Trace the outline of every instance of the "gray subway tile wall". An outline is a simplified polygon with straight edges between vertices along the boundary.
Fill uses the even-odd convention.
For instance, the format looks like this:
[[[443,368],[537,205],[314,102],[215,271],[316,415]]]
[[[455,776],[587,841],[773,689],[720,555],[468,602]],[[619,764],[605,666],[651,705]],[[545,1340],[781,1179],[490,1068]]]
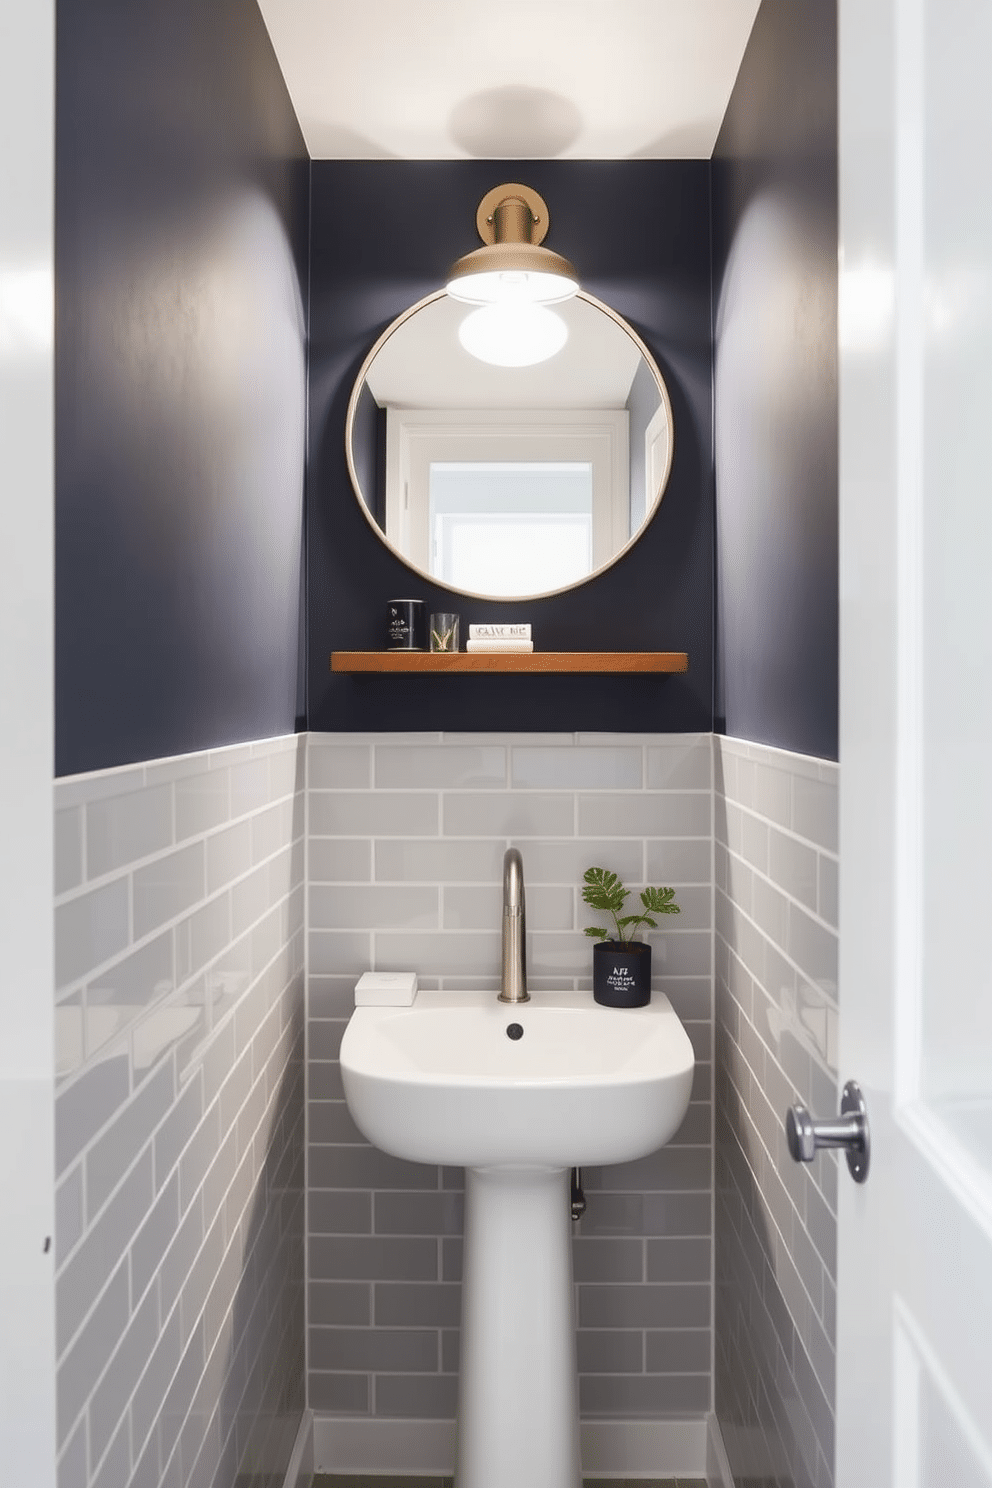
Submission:
[[[710,736],[485,735],[312,735],[308,740],[309,1049],[309,1405],[320,1415],[451,1418],[456,1410],[462,1174],[393,1160],[366,1145],[345,1116],[337,1055],[358,974],[367,969],[416,969],[424,987],[498,989],[501,858],[510,843],[522,850],[528,902],[528,951],[531,989],[590,988],[591,947],[581,930],[592,918],[580,898],[582,872],[595,863],[618,870],[631,888],[659,882],[675,884],[686,912],[655,937],[656,987],[667,992],[687,1027],[698,1058],[692,1106],[672,1145],[643,1162],[584,1172],[588,1212],[575,1228],[574,1249],[583,1413],[588,1417],[683,1417],[706,1412],[712,1405],[712,742]]]
[[[125,1484],[252,1486],[282,1479],[304,1406],[304,862],[305,745],[289,737],[56,782],[57,1098],[56,1297],[59,1488],[121,1488]]]
[[[736,1482],[791,1483],[797,1488],[833,1488],[837,1159],[822,1151],[810,1167],[792,1163],[782,1126],[787,1106],[798,1099],[822,1116],[837,1110],[837,765],[720,737],[715,749],[716,1019],[716,1272],[715,1381],[716,1411]]]
[[[631,885],[674,883],[685,913],[655,938],[656,979],[682,1017],[698,1057],[692,1106],[674,1143],[641,1162],[584,1172],[588,1211],[573,1232],[582,1408],[585,1418],[687,1417],[703,1413],[715,1403],[738,1481],[787,1477],[804,1488],[831,1488],[837,1163],[822,1154],[809,1172],[787,1159],[781,1116],[796,1097],[823,1111],[836,1103],[837,766],[710,736],[390,735],[278,740],[60,782],[57,787],[57,1221],[59,1488],[95,1488],[104,1483],[258,1483],[284,1470],[303,1403],[303,957],[308,942],[309,1404],[318,1414],[449,1419],[456,1409],[462,1174],[398,1161],[364,1143],[344,1106],[337,1052],[361,970],[416,967],[425,986],[498,988],[501,855],[511,841],[522,847],[528,896],[532,988],[590,985],[581,874],[593,862],[617,869]],[[713,1287],[713,1095],[716,1091],[716,1292]]]

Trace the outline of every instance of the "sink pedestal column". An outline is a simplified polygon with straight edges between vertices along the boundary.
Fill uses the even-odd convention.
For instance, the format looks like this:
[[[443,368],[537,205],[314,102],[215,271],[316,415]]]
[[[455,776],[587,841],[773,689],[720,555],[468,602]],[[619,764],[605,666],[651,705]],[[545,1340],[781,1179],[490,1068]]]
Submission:
[[[568,1169],[502,1168],[466,1169],[466,1188],[456,1488],[580,1488],[577,1369],[572,1277]]]

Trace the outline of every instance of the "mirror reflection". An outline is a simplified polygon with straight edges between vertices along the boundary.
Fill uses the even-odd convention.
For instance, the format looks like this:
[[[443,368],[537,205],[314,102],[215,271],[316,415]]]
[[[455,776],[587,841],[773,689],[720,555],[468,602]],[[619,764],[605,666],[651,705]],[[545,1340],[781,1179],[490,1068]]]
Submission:
[[[349,406],[346,437],[349,468],[362,509],[381,537],[414,569],[456,591],[499,599],[553,593],[577,584],[612,563],[641,532],[661,500],[671,464],[673,437],[669,399],[660,372],[638,336],[606,306],[584,293],[554,308],[569,331],[564,348],[538,364],[512,367],[483,362],[463,347],[458,336],[467,308],[442,292],[415,306],[385,331],[360,372]]]

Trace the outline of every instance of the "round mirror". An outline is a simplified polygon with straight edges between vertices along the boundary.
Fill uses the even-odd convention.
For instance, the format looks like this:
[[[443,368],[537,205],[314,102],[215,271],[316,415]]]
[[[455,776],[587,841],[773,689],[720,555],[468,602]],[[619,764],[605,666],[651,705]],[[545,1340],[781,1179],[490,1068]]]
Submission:
[[[568,330],[564,346],[545,360],[522,366],[496,365],[466,351],[458,334],[471,309],[441,291],[418,303],[387,328],[366,359],[352,392],[345,429],[349,470],[362,510],[380,537],[415,571],[457,592],[493,599],[545,596],[575,586],[613,563],[636,539],[657,508],[669,476],[673,447],[671,408],[661,373],[640,337],[608,307],[584,292],[553,308]]]

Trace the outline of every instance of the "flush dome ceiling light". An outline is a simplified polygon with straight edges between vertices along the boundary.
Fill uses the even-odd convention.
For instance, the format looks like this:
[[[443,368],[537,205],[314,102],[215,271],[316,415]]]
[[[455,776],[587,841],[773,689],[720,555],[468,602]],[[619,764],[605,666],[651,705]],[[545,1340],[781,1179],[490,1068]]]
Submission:
[[[453,298],[473,304],[544,305],[560,302],[573,296],[579,288],[576,269],[566,258],[540,246],[546,235],[549,223],[548,209],[542,197],[532,189],[514,182],[496,187],[484,197],[477,211],[477,228],[485,246],[458,259],[449,272],[446,292]]]
[[[534,365],[551,358],[561,350],[568,338],[568,327],[562,318],[553,311],[538,303],[491,303],[478,307],[461,322],[458,333],[461,345],[473,356],[494,366],[519,367]]]

